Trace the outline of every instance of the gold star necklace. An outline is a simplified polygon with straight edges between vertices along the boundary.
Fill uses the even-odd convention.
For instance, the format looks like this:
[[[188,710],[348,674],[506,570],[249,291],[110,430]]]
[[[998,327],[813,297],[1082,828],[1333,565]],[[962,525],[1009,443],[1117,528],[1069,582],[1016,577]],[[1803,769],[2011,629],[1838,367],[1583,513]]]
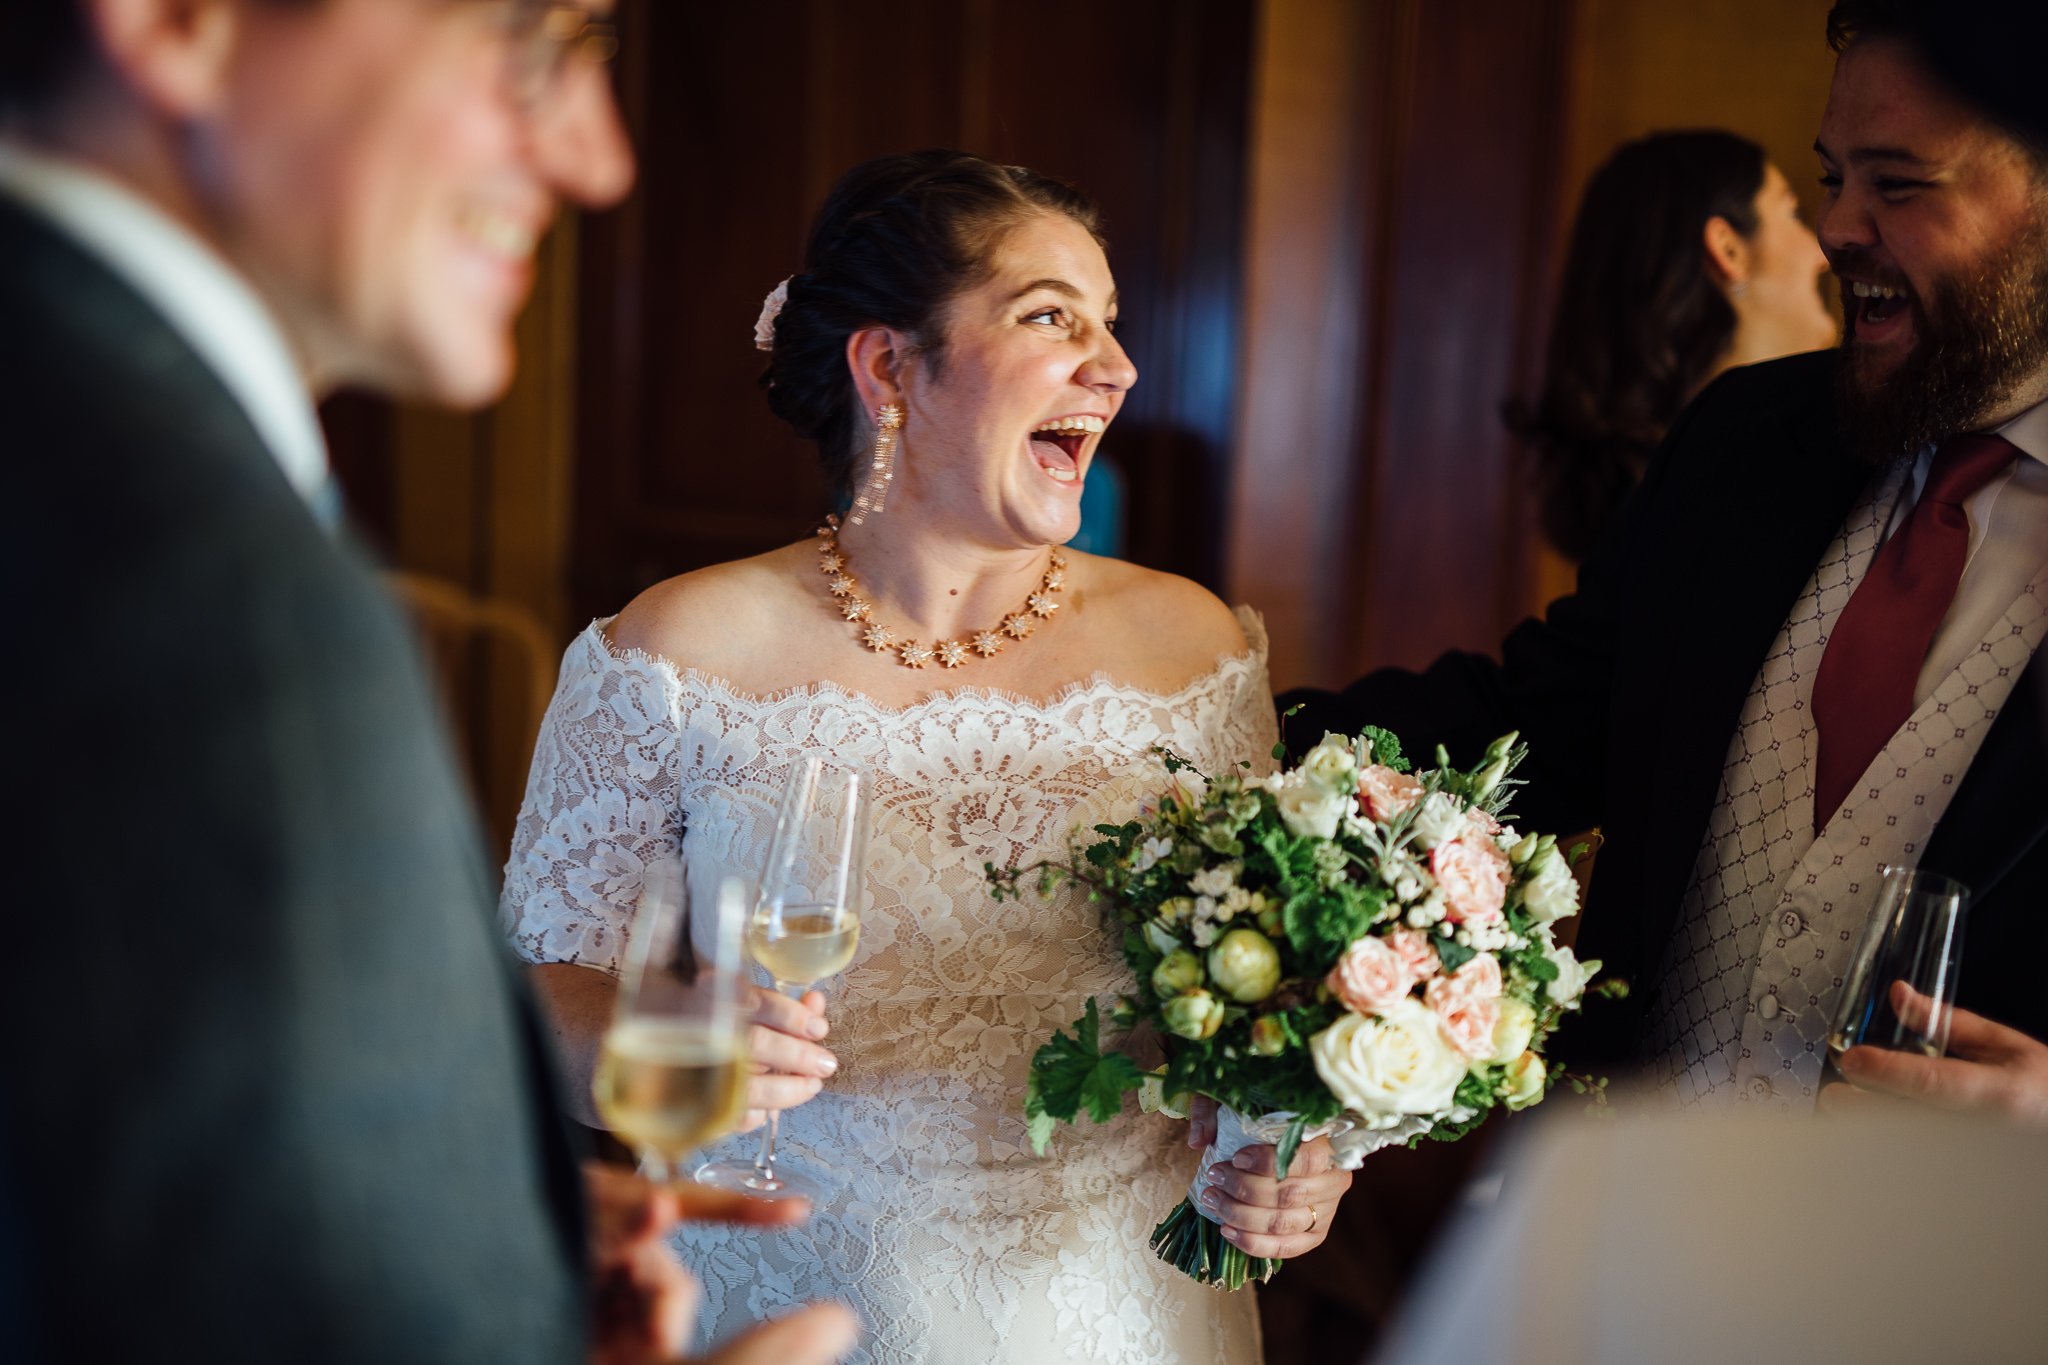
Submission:
[[[899,640],[891,629],[874,620],[872,604],[862,596],[837,537],[839,519],[832,515],[818,530],[821,571],[826,575],[834,604],[844,619],[861,627],[861,643],[876,653],[895,653],[902,666],[921,669],[934,661],[951,670],[976,657],[989,657],[999,653],[1007,642],[1024,640],[1061,606],[1055,596],[1064,588],[1065,558],[1055,546],[1038,590],[1030,595],[1022,607],[993,628],[974,633],[965,640],[947,640],[928,645],[914,639]]]

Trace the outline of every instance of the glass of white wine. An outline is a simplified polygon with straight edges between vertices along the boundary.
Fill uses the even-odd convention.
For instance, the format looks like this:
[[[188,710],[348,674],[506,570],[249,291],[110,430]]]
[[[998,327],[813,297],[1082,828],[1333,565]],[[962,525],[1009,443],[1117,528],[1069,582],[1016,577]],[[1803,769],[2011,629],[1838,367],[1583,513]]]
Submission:
[[[745,893],[737,879],[726,879],[712,895],[698,896],[711,921],[693,949],[686,928],[690,914],[688,880],[680,857],[649,866],[627,947],[614,1018],[604,1037],[592,1087],[597,1111],[613,1132],[641,1156],[645,1176],[661,1184],[675,1179],[688,1155],[737,1126],[744,1114],[749,1065],[740,1006]]]
[[[1945,1051],[1955,1002],[1969,892],[1960,882],[1929,872],[1888,865],[1881,870],[1875,901],[1844,978],[1843,994],[1829,1033],[1825,1081],[1843,1082],[1838,1059],[1852,1046],[1867,1045],[1937,1057]],[[1901,983],[1916,994],[1903,1009],[1898,1006],[1894,988]]]
[[[852,770],[826,771],[817,758],[799,762],[786,787],[746,933],[748,954],[770,977],[776,990],[798,997],[851,964],[858,946],[868,824],[869,784],[860,772]],[[695,1177],[701,1183],[766,1198],[805,1197],[816,1203],[824,1193],[816,1177],[777,1164],[778,1113],[770,1110],[759,1151],[753,1164],[715,1163],[700,1168]]]

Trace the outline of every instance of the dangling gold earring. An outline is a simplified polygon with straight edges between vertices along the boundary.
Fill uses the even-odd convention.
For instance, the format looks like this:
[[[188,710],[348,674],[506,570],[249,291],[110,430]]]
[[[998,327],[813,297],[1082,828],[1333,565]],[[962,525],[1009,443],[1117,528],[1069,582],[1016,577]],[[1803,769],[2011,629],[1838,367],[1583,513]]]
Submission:
[[[853,525],[862,525],[867,514],[881,514],[884,510],[888,487],[893,478],[893,468],[898,436],[904,421],[902,409],[894,403],[883,404],[877,414],[877,435],[868,477],[855,500],[849,521]]]

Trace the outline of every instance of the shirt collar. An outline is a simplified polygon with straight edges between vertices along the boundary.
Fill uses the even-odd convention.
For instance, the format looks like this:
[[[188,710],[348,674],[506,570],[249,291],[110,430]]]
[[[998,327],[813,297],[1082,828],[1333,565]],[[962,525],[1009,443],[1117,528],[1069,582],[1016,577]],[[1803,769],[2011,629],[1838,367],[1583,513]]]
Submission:
[[[2048,401],[2026,410],[1998,429],[1997,434],[2002,436],[2035,461],[2048,465]]]
[[[101,260],[154,307],[206,363],[240,405],[293,486],[310,501],[322,496],[330,478],[327,450],[306,384],[273,317],[246,282],[194,235],[137,194],[95,172],[0,137],[0,190],[50,221]]]

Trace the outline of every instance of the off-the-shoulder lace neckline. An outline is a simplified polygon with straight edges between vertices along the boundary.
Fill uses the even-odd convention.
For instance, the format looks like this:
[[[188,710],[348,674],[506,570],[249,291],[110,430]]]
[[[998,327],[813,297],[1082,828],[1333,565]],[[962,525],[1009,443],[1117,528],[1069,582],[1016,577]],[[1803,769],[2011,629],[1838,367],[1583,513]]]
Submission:
[[[966,702],[994,703],[1042,715],[1059,711],[1098,693],[1129,696],[1173,706],[1192,698],[1228,673],[1260,666],[1269,644],[1261,615],[1252,608],[1242,605],[1232,609],[1248,641],[1245,650],[1219,654],[1211,667],[1172,691],[1162,693],[1113,678],[1102,670],[1066,685],[1050,698],[1035,699],[1001,689],[968,684],[936,693],[900,707],[887,706],[870,695],[828,680],[794,685],[766,695],[745,692],[728,679],[642,649],[617,646],[604,631],[615,617],[595,618],[578,638],[607,662],[620,665],[635,664],[673,681],[679,690],[692,683],[741,706],[764,709],[795,700],[830,699],[886,717],[910,716],[927,709]]]

